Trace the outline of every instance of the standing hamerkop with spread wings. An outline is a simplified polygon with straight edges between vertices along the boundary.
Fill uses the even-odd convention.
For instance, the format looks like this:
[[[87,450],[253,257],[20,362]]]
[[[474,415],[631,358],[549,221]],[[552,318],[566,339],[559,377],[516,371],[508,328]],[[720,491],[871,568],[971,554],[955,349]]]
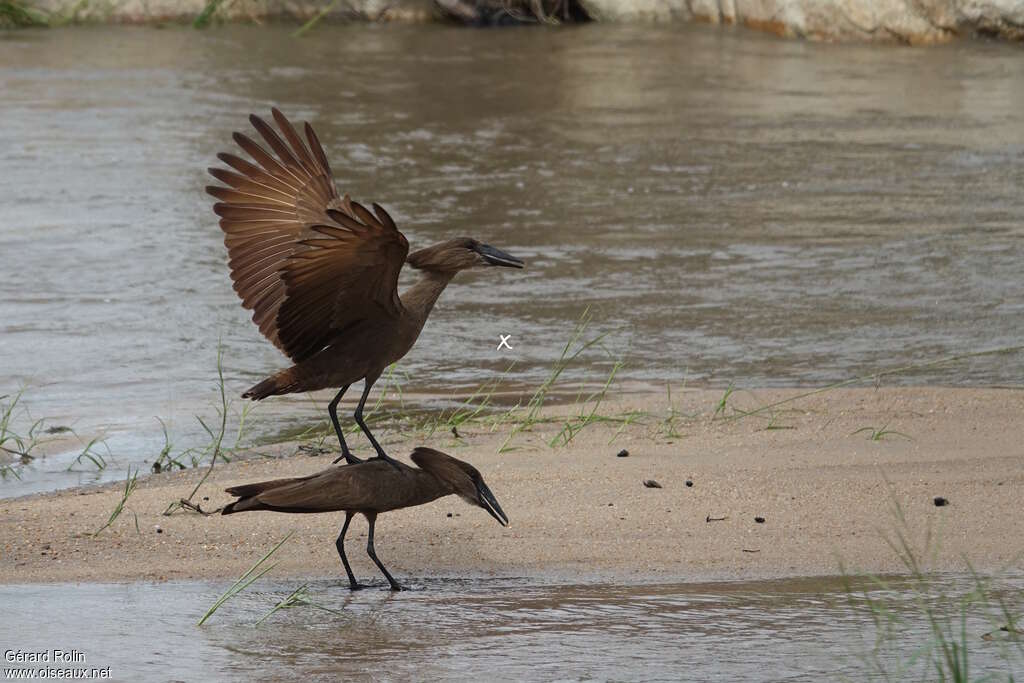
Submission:
[[[347,447],[337,416],[337,404],[353,382],[366,380],[354,418],[381,458],[391,461],[363,421],[363,411],[370,389],[386,367],[403,357],[413,346],[437,298],[458,271],[479,266],[523,267],[523,261],[471,238],[456,238],[410,253],[408,242],[384,209],[375,203],[371,211],[337,192],[327,158],[311,125],[304,124],[305,142],[281,111],[271,110],[280,134],[263,119],[251,114],[250,121],[270,150],[238,131],[232,137],[253,161],[226,152],[217,155],[230,169],[210,168],[210,173],[226,186],[207,186],[207,192],[219,200],[213,207],[225,236],[233,285],[261,332],[295,363],[248,389],[242,397],[259,400],[269,396],[340,387],[328,409],[343,455],[348,463],[360,462]],[[399,273],[404,263],[422,272],[421,280],[399,296],[397,289]]]

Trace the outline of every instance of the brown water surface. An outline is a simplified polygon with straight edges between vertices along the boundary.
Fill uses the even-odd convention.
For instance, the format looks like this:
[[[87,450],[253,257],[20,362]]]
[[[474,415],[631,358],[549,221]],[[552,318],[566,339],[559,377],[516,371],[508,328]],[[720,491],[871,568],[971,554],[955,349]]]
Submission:
[[[194,625],[228,583],[0,585],[5,617],[0,623],[0,649],[80,649],[88,666],[110,667],[114,681],[276,680],[355,681],[397,680],[522,681],[827,681],[936,680],[937,640],[925,613],[929,608],[949,642],[967,646],[969,679],[1005,680],[1024,668],[1024,645],[1001,638],[982,639],[1003,624],[999,601],[1017,614],[1021,606],[1021,577],[1003,577],[990,584],[986,600],[967,601],[977,582],[969,576],[938,576],[933,589],[911,590],[907,581],[893,580],[887,587],[852,579],[850,591],[839,578],[708,584],[664,583],[565,583],[532,579],[413,579],[412,590],[396,594],[374,588],[351,594],[342,581],[310,581],[307,599],[333,612],[308,606],[284,610],[255,625],[278,602],[303,584],[293,581],[261,581],[224,605],[202,628]],[[867,600],[886,610],[873,618]]]

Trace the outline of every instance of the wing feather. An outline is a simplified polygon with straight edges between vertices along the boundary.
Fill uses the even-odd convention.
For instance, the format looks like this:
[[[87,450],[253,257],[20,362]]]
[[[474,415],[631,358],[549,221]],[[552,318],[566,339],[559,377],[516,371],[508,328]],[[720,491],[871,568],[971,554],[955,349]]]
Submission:
[[[294,174],[260,145],[242,133],[235,132],[232,136],[233,140],[245,151],[256,160],[259,165],[275,180],[285,185],[297,194],[301,193],[303,183],[299,176]]]
[[[308,142],[313,155],[317,162],[318,170],[323,174],[327,176],[331,176],[331,172],[330,165],[319,139],[311,125],[306,123],[304,127]]]
[[[314,177],[319,176],[322,170],[313,158],[302,139],[297,133],[291,123],[280,111],[275,108],[272,111],[272,116],[286,138],[291,149],[295,151],[299,161],[309,175]],[[326,175],[330,175],[328,170]]]
[[[259,182],[254,179],[223,169],[211,168],[207,170],[216,178],[238,190],[272,198],[285,204],[289,205],[294,202],[294,197],[288,192],[283,191],[274,186]]]
[[[224,202],[244,204],[264,204],[272,206],[286,206],[285,202],[268,194],[249,192],[216,186],[208,186],[206,189],[208,193]]]
[[[373,213],[337,193],[327,156],[312,126],[304,124],[305,139],[276,107],[271,113],[278,130],[255,114],[249,119],[264,145],[243,133],[233,133],[233,139],[252,161],[227,152],[216,155],[228,168],[211,168],[208,172],[225,186],[207,186],[207,192],[218,200],[213,207],[225,236],[233,285],[261,333],[297,363],[320,350],[342,331],[356,322],[375,316],[396,316],[401,310],[396,290],[398,275],[408,251],[408,243],[385,211],[374,203]]]
[[[370,510],[378,509],[381,504],[381,494],[391,486],[405,482],[406,478],[392,471],[381,468],[379,464],[390,465],[370,461],[362,464],[333,468],[304,479],[266,489],[256,495],[257,501],[278,509],[304,511]]]
[[[278,135],[270,125],[254,114],[249,117],[250,122],[260,135],[270,146],[280,159],[285,170],[299,181],[304,183],[305,177],[309,175],[308,169],[302,168],[301,163],[288,146]],[[296,173],[301,169],[302,173]]]

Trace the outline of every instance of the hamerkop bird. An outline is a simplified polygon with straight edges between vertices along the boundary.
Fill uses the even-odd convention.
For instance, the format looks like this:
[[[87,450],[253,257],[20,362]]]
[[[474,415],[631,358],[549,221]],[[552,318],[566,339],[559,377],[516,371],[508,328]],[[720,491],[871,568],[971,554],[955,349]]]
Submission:
[[[391,462],[363,420],[363,411],[370,389],[386,367],[403,357],[413,346],[437,298],[458,271],[480,266],[524,267],[521,260],[468,237],[452,239],[409,254],[409,244],[385,210],[375,203],[372,212],[337,192],[326,155],[311,125],[305,124],[305,142],[284,115],[275,108],[271,111],[283,138],[267,122],[252,114],[250,121],[272,152],[240,132],[233,133],[234,140],[256,163],[225,152],[217,156],[233,170],[210,168],[209,173],[229,187],[207,186],[207,192],[220,200],[213,207],[225,236],[233,285],[263,335],[295,362],[293,366],[280,371],[247,390],[242,397],[259,400],[269,396],[341,387],[328,409],[343,455],[348,463],[362,462],[347,447],[335,408],[350,385],[363,378],[365,385],[353,417],[380,457]],[[399,272],[405,262],[422,273],[420,281],[399,296],[397,290]]]
[[[365,516],[369,524],[367,553],[384,575],[394,591],[402,589],[377,557],[374,547],[374,532],[377,515],[392,510],[421,505],[451,494],[456,494],[471,504],[483,508],[503,526],[508,525],[508,518],[478,471],[470,464],[430,448],[417,447],[410,456],[418,467],[414,468],[397,461],[394,469],[382,460],[374,460],[339,468],[331,468],[307,477],[281,479],[227,488],[227,492],[239,498],[222,509],[224,515],[253,510],[265,510],[294,513],[312,513],[345,511],[345,520],[335,544],[353,590],[360,588],[351,569],[344,548],[344,539],[353,516],[359,512]]]

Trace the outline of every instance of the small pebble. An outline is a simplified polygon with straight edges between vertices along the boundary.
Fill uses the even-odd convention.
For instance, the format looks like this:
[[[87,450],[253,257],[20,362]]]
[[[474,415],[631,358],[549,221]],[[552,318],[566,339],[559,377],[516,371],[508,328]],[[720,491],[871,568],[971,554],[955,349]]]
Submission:
[[[688,479],[688,480],[685,481],[685,485],[688,487],[692,487],[693,485],[693,481]]]
[[[453,513],[449,512],[448,512],[446,516],[449,518],[451,518],[453,517]]]
[[[643,480],[643,485],[648,488],[663,488],[657,481],[651,479]]]
[[[761,524],[765,523],[765,518],[758,516],[754,518],[754,522]]]
[[[622,458],[629,457],[629,453],[627,449],[622,449],[617,453],[617,457]]]
[[[158,525],[156,525],[155,528],[156,533],[158,534],[162,534],[163,532],[162,528]]]
[[[208,496],[204,496],[202,500],[205,501],[209,501],[209,497]]]
[[[941,496],[936,496],[933,500],[935,506],[938,507],[946,506],[950,503],[947,499]]]

